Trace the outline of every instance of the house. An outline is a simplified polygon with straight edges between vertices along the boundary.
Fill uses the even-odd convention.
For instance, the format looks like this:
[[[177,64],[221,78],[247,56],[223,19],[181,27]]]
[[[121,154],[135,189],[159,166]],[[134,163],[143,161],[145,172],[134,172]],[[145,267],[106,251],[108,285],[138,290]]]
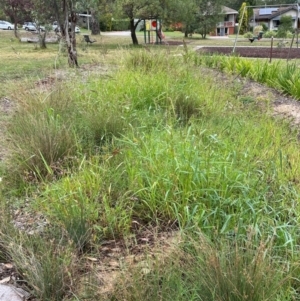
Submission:
[[[253,10],[253,15],[250,20],[250,26],[253,27],[264,24],[268,27],[269,30],[277,30],[280,23],[280,18],[283,16],[291,16],[293,21],[293,28],[299,28],[299,16],[298,7],[295,5],[291,6],[287,6],[283,7],[278,6],[274,7],[269,7],[257,8]]]
[[[224,16],[224,21],[217,23],[216,27],[214,31],[209,34],[212,36],[221,36],[230,35],[235,33],[235,30],[236,18],[238,14],[238,11],[235,10],[225,6],[222,6],[222,13]]]

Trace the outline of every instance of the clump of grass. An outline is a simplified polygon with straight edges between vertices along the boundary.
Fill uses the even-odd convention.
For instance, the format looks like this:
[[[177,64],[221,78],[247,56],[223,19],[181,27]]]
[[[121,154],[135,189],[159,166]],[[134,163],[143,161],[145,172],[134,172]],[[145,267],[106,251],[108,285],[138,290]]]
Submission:
[[[218,244],[214,244],[201,234],[196,237],[188,235],[174,248],[165,249],[165,254],[156,254],[156,261],[149,263],[147,270],[135,266],[131,275],[128,271],[122,282],[118,281],[118,285],[111,300],[171,300],[205,300],[244,301],[248,300],[259,301],[274,300],[279,294],[288,293],[287,283],[288,285],[289,275],[283,268],[284,263],[277,258],[272,257],[272,246],[262,242],[257,246],[249,241],[245,244],[237,241],[222,241],[219,249]]]
[[[89,151],[93,154],[93,148],[99,149],[101,146],[106,144],[111,141],[113,137],[117,137],[121,136],[124,132],[127,126],[126,122],[122,115],[122,110],[119,106],[112,107],[112,103],[109,107],[105,105],[97,105],[94,110],[90,110],[82,113],[82,121],[77,123],[78,131],[80,134],[80,139],[82,142],[82,146],[85,151]]]
[[[164,70],[169,70],[173,67],[177,66],[178,61],[175,57],[170,55],[166,50],[166,52],[158,51],[153,49],[146,48],[138,51],[131,52],[130,55],[125,58],[125,67],[135,69],[141,70],[144,72],[154,72]]]
[[[32,294],[41,300],[50,301],[61,300],[71,292],[74,279],[75,271],[75,258],[72,249],[74,248],[68,243],[53,239],[49,241],[37,234],[29,235],[20,232],[8,225],[5,228],[3,224],[0,231],[0,248],[4,250],[6,259],[13,263],[21,279],[20,285],[22,282]]]
[[[57,167],[63,168],[64,159],[75,155],[77,151],[77,144],[75,132],[70,122],[72,109],[71,99],[64,96],[61,92],[55,95],[51,95],[48,99],[41,99],[38,95],[29,96],[19,104],[18,111],[11,120],[8,129],[10,139],[11,155],[10,163],[13,170],[16,169],[15,174],[22,176],[28,180],[38,179],[40,180],[49,175],[54,178]]]
[[[187,124],[191,118],[192,117],[199,117],[200,110],[199,105],[200,101],[192,96],[181,94],[179,94],[176,98],[175,100],[174,107],[177,120],[182,124]]]
[[[55,183],[50,184],[46,186],[42,194],[34,203],[37,210],[42,210],[49,219],[51,223],[63,228],[79,250],[83,250],[92,243],[98,242],[103,238],[110,239],[124,236],[128,233],[131,226],[131,206],[126,193],[127,178],[123,175],[118,173],[118,166],[123,163],[117,157],[122,155],[117,153],[116,149],[112,150],[108,149],[102,149],[102,157],[82,161],[79,170],[71,176],[67,176]]]
[[[89,100],[84,98],[87,96],[83,94],[78,95],[78,91],[67,86],[63,89],[67,89],[71,93],[64,93],[62,87],[46,96],[44,94],[26,95],[20,102],[18,110],[8,125],[8,131],[10,139],[10,167],[14,172],[10,174],[15,176],[15,182],[30,182],[44,180],[51,180],[59,178],[63,176],[78,163],[77,156],[83,153],[90,155],[98,151],[101,145],[111,141],[112,137],[120,135],[126,127],[120,106],[116,105],[108,105],[107,100],[103,104],[99,104],[98,99]]]

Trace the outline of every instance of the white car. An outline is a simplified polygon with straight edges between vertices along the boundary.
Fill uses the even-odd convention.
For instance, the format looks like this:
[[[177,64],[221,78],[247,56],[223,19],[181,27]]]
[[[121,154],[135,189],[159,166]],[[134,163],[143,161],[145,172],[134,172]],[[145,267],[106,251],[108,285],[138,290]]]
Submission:
[[[37,31],[37,27],[36,23],[29,22],[25,22],[23,26],[21,27],[27,31]],[[45,27],[43,26],[39,26],[40,31],[45,31]]]
[[[0,29],[13,30],[14,28],[14,24],[12,24],[9,22],[0,20]]]
[[[54,23],[53,21],[52,28],[55,32],[60,32],[60,26],[59,28],[58,23],[56,20]],[[80,28],[77,26],[75,26],[75,33],[80,33]],[[69,31],[70,29],[70,23],[69,25]]]

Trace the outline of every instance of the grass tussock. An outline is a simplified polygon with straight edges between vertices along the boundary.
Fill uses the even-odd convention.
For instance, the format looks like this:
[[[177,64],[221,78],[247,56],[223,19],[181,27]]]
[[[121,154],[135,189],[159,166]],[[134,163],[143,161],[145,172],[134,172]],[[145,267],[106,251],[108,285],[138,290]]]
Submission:
[[[10,142],[10,158],[11,166],[14,171],[16,182],[31,181],[52,180],[60,177],[69,172],[72,167],[77,165],[77,156],[82,153],[91,155],[98,150],[101,145],[106,143],[111,140],[113,136],[119,136],[123,131],[125,126],[118,106],[108,106],[107,103],[93,107],[89,106],[81,96],[74,94],[73,97],[67,94],[67,97],[60,87],[57,91],[53,91],[49,96],[43,94],[26,97],[26,102],[20,101],[18,111],[13,117],[8,126]]]
[[[74,267],[75,258],[72,246],[62,238],[57,240],[53,238],[49,240],[42,238],[39,234],[29,235],[12,228],[10,224],[6,226],[2,225],[0,232],[0,249],[3,250],[5,261],[12,261],[20,278],[17,281],[19,286],[23,286],[28,291],[41,300],[50,301],[61,300],[72,291],[72,283],[74,283],[76,274]]]
[[[222,241],[221,247],[209,241],[203,234],[199,234],[195,237],[190,235],[183,237],[181,242],[174,247],[170,246],[166,251],[167,254],[156,254],[156,260],[149,261],[148,268],[137,266],[127,270],[121,284],[117,285],[111,300],[199,300],[240,301],[253,300],[257,301],[276,300],[288,289],[287,287],[291,274],[284,269],[284,263],[274,260],[272,253],[272,246],[268,243],[261,242],[257,247],[249,240],[246,244],[236,241]]]

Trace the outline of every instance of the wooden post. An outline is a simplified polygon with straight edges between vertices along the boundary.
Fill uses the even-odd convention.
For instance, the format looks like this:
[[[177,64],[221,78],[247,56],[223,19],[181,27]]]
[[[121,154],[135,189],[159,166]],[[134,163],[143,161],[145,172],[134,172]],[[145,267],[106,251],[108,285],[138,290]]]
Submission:
[[[273,44],[273,35],[271,38],[271,42],[270,55],[270,64],[272,60],[272,56]]]

